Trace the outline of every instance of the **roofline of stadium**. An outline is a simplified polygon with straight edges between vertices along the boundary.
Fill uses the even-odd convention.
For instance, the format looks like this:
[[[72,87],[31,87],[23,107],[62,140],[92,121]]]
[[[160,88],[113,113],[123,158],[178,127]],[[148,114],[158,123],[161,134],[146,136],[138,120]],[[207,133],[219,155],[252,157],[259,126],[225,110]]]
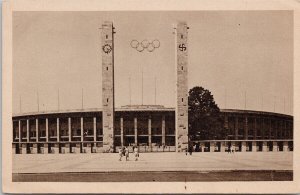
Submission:
[[[128,112],[132,111],[137,112],[165,112],[172,111],[176,112],[174,107],[166,107],[159,105],[132,105],[130,106],[123,106],[116,108],[115,107],[115,112]],[[37,112],[17,113],[13,113],[12,117],[32,116],[41,115],[54,114],[75,113],[99,112],[102,112],[102,108],[87,108],[85,109],[75,109],[59,110],[41,111]],[[231,113],[250,114],[269,115],[281,117],[292,117],[294,116],[280,113],[262,111],[254,110],[231,109],[221,109],[219,110],[223,113]]]

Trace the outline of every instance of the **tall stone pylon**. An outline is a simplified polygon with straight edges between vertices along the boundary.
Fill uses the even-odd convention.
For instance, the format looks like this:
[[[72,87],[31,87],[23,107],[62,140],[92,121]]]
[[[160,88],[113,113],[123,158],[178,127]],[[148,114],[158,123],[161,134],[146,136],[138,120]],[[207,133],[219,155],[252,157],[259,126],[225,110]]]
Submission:
[[[113,22],[105,21],[102,25],[102,30],[101,37],[102,43],[101,47],[102,51],[102,113],[103,135],[103,146],[104,152],[114,152],[114,112],[115,108],[114,101],[114,31]]]
[[[178,22],[175,30],[176,60],[175,64],[176,70],[176,121],[176,151],[181,152],[185,150],[188,146],[188,76],[188,35],[188,27],[186,22]]]

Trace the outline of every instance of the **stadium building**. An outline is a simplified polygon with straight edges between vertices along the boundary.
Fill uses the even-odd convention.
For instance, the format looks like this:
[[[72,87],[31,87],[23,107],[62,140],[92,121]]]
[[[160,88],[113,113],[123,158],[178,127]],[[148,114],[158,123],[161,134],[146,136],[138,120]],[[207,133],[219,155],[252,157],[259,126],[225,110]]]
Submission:
[[[176,58],[175,70],[176,74],[176,105],[174,109],[156,105],[132,105],[115,108],[114,95],[114,28],[111,22],[105,22],[102,26],[102,109],[80,110],[72,110],[21,114],[12,116],[13,128],[13,153],[19,154],[54,153],[83,153],[114,152],[119,147],[128,146],[131,151],[133,146],[138,146],[140,152],[178,152],[185,151],[189,143],[188,134],[188,31],[187,23],[183,22],[178,23],[175,30]],[[195,151],[204,152],[226,152],[228,148],[234,146],[234,151],[246,152],[273,151],[271,152],[293,151],[293,117],[289,115],[267,112],[225,109],[221,111],[224,122],[224,130],[229,133],[221,140],[204,140],[193,142]]]
[[[74,110],[72,111],[67,111],[40,113],[31,113],[13,116],[13,151],[16,153],[79,153],[106,152],[103,147],[104,141],[102,115],[102,110]],[[224,129],[228,127],[228,132],[227,139],[221,140],[203,140],[194,143],[196,151],[207,152],[223,152],[227,151],[229,145],[235,145],[235,150],[240,152],[277,151],[293,151],[293,117],[288,115],[266,112],[243,110],[233,110],[228,109],[220,111],[224,119]],[[175,112],[175,108],[166,108],[162,106],[125,106],[115,110],[115,113],[113,141],[115,149],[122,146],[139,146],[140,152],[172,152],[176,151]]]

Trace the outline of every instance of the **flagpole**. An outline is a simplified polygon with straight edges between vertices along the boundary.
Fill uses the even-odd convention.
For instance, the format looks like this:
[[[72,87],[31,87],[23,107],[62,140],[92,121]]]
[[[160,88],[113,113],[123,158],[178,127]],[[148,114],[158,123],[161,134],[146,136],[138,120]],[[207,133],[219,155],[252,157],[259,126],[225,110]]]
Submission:
[[[37,90],[37,109],[39,113],[39,92]]]
[[[58,89],[57,97],[58,99],[58,112],[60,109],[60,105],[59,92],[59,87]]]
[[[82,89],[82,111],[83,109],[84,100],[83,97],[84,99],[83,94],[83,87]]]

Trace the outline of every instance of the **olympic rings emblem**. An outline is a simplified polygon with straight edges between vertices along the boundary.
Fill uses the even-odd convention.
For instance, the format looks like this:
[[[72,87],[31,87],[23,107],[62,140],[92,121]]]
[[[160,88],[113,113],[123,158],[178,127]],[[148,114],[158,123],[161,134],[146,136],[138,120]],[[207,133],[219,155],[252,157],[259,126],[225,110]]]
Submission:
[[[140,42],[136,40],[132,40],[130,44],[132,48],[136,49],[139,52],[141,52],[145,50],[145,49],[149,52],[153,52],[155,49],[160,47],[160,41],[156,39],[152,41],[147,41],[149,40],[145,39],[144,40]]]

